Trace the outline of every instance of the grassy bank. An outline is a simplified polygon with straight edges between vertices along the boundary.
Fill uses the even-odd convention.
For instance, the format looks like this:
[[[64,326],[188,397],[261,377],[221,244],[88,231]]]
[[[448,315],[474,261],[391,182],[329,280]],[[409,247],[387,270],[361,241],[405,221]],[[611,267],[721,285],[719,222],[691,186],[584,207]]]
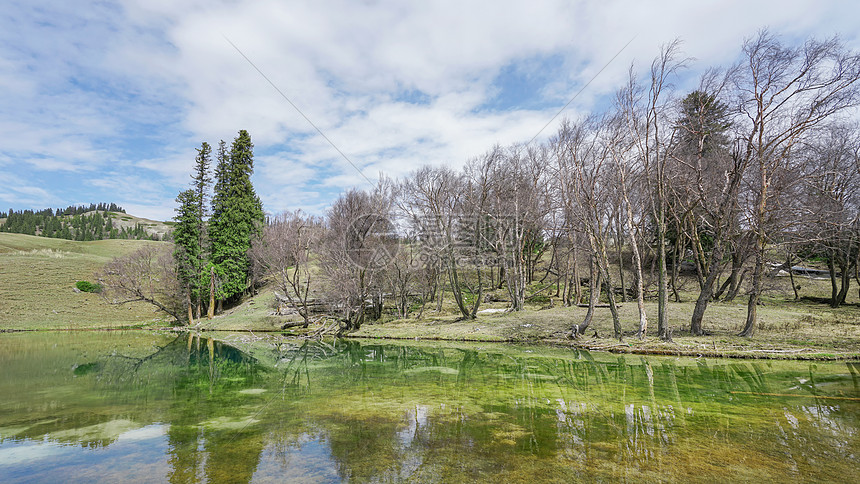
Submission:
[[[741,298],[731,303],[719,302],[710,304],[703,325],[708,334],[701,336],[691,336],[688,330],[690,315],[695,304],[690,294],[686,294],[680,303],[671,302],[669,306],[669,324],[673,332],[673,342],[665,342],[656,337],[656,302],[646,302],[646,309],[649,316],[649,332],[643,341],[635,335],[638,313],[635,302],[629,301],[621,305],[619,312],[624,333],[623,342],[614,338],[609,308],[597,308],[592,324],[584,336],[576,340],[568,339],[572,324],[583,321],[587,308],[577,307],[555,307],[543,310],[539,304],[519,312],[504,312],[505,302],[481,305],[489,312],[480,313],[475,320],[461,320],[452,308],[446,306],[438,313],[427,309],[421,319],[390,319],[367,323],[347,337],[360,338],[531,343],[578,347],[593,350],[632,353],[720,357],[743,357],[789,359],[860,359],[860,304],[853,302],[834,310],[825,303],[809,299],[793,300],[793,294],[774,292],[759,309],[759,330],[753,338],[738,337],[746,316],[746,300]],[[203,330],[268,332],[277,331],[283,323],[294,319],[272,315],[272,295],[270,290],[264,290],[257,296],[213,319],[200,321],[198,328]],[[300,336],[307,331],[297,328],[286,333]],[[321,326],[317,325],[308,329],[312,332]],[[823,281],[805,281],[809,285]]]
[[[159,244],[158,242],[127,240],[108,240],[81,242],[9,233],[0,233],[0,330],[53,330],[153,326],[165,325],[165,317],[153,311],[152,306],[140,303],[118,306],[109,304],[96,294],[75,292],[75,283],[82,280],[93,281],[94,274],[114,257],[127,254],[147,244]]]
[[[608,309],[598,307],[591,326],[581,338],[572,341],[568,337],[573,323],[583,321],[586,308],[558,308],[481,315],[476,321],[464,321],[452,316],[426,318],[422,320],[402,320],[364,326],[350,336],[367,338],[430,339],[476,341],[503,341],[541,343],[563,346],[574,346],[587,349],[629,353],[701,356],[809,359],[860,359],[860,307],[854,305],[834,310],[819,303],[803,301],[789,303],[770,298],[760,309],[760,327],[753,339],[736,336],[743,325],[746,309],[744,302],[712,304],[706,316],[705,327],[709,335],[692,337],[687,329],[694,302],[672,303],[669,307],[669,320],[673,333],[673,342],[665,342],[656,337],[656,303],[646,303],[651,318],[647,337],[642,341],[634,334],[638,315],[635,303],[624,304],[619,310],[624,331],[623,341],[613,338],[612,320]]]
[[[535,304],[520,312],[504,312],[507,302],[483,303],[477,320],[459,320],[454,307],[446,304],[439,313],[428,307],[421,319],[387,319],[367,323],[349,337],[463,341],[536,343],[607,351],[676,355],[812,359],[860,359],[860,304],[854,290],[845,306],[834,310],[822,301],[829,293],[829,281],[806,279],[798,281],[806,298],[796,301],[787,280],[777,278],[770,281],[771,289],[759,310],[759,330],[753,338],[737,338],[746,314],[745,297],[730,303],[711,303],[704,319],[705,336],[693,337],[687,330],[694,303],[694,283],[681,293],[682,301],[669,304],[669,325],[672,329],[674,342],[664,342],[656,337],[656,303],[648,301],[649,333],[644,341],[634,336],[638,315],[635,302],[629,301],[620,306],[620,316],[625,335],[621,342],[614,338],[609,309],[598,308],[591,326],[583,337],[573,341],[567,338],[572,325],[583,320],[587,309],[579,307],[546,307],[547,303]],[[79,242],[14,234],[0,233],[0,330],[54,330],[134,327],[155,328],[175,325],[173,321],[147,304],[111,305],[95,294],[79,293],[74,290],[76,280],[93,280],[93,274],[112,258],[129,253],[141,246],[160,242],[121,240]],[[207,331],[277,332],[284,323],[298,318],[273,315],[273,295],[271,289],[264,290],[213,319],[197,322],[196,329]],[[297,336],[318,329],[318,325],[305,330],[297,328],[284,333]]]

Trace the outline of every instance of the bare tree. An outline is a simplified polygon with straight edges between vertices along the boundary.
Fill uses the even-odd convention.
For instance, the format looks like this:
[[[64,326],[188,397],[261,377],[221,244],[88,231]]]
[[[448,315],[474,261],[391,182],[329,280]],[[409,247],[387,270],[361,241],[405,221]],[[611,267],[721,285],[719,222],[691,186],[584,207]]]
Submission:
[[[722,99],[734,73],[734,68],[726,71],[710,70],[703,76],[698,89],[683,99],[677,125],[680,131],[679,148],[673,158],[677,183],[673,195],[673,204],[687,234],[695,258],[700,291],[691,319],[691,334],[703,335],[702,321],[708,304],[716,295],[715,289],[719,276],[723,272],[726,249],[733,246],[733,262],[731,275],[726,284],[740,283],[739,274],[744,262],[743,239],[738,234],[738,198],[748,162],[730,147],[727,134],[732,124],[728,106]],[[702,231],[709,235],[712,247],[706,248],[702,241]],[[735,291],[740,285],[733,285]]]
[[[321,240],[322,228],[322,220],[298,211],[279,215],[264,228],[262,236],[253,242],[250,252],[255,269],[265,275],[272,276],[278,288],[291,306],[296,309],[303,319],[305,328],[309,324],[310,311],[309,300],[314,272],[310,256]]]
[[[642,259],[640,252],[637,231],[638,224],[634,216],[634,205],[631,201],[631,188],[634,182],[632,176],[641,175],[641,165],[636,162],[641,160],[635,156],[631,156],[632,143],[629,136],[625,136],[623,130],[623,117],[607,120],[611,127],[607,140],[608,146],[617,171],[618,179],[618,190],[620,194],[619,212],[623,211],[627,232],[627,237],[630,242],[635,280],[637,307],[639,316],[638,335],[641,340],[645,338],[648,324],[644,301],[644,289]],[[620,107],[621,116],[632,115],[632,110],[623,108],[627,103],[632,102],[632,90],[622,90],[619,94],[618,99]],[[620,245],[623,244],[622,230],[619,226],[616,242],[619,246],[619,261],[621,261]],[[622,289],[626,292],[626,288],[622,279]]]
[[[575,213],[577,207],[571,191],[573,186],[567,164],[562,162],[559,157],[564,156],[563,137],[555,136],[547,143],[554,162],[550,163],[550,171],[547,182],[548,191],[549,219],[550,223],[547,228],[552,235],[554,253],[556,262],[557,278],[561,286],[561,297],[564,305],[568,306],[580,304],[583,296],[579,270],[579,258],[587,244],[584,240],[585,236],[579,224],[579,219]]]
[[[474,319],[481,301],[482,284],[480,267],[474,267],[476,231],[480,231],[480,221],[475,207],[480,201],[481,194],[478,187],[470,186],[464,176],[446,167],[422,167],[401,183],[399,202],[413,229],[417,233],[424,252],[423,256],[432,266],[438,264],[448,277],[449,288],[462,318]],[[469,282],[469,271],[475,269],[476,282]],[[471,302],[467,301],[467,294],[478,295]]]
[[[830,127],[802,150],[801,158],[805,160],[804,166],[802,207],[803,223],[799,229],[788,234],[789,239],[796,239],[796,251],[807,254],[821,256],[827,260],[831,283],[831,306],[835,308],[844,303],[848,293],[852,271],[856,271],[860,242],[858,223],[860,219],[860,132],[855,125],[837,124]]]
[[[356,190],[349,191],[337,199],[327,214],[326,225],[327,230],[321,244],[320,261],[326,284],[323,294],[342,315],[344,324],[340,332],[359,329],[366,319],[378,319],[381,315],[384,302],[384,270],[394,257],[398,248],[398,242],[391,218],[392,200],[391,183],[383,179],[372,193]]]
[[[619,339],[623,337],[615,299],[607,250],[607,241],[609,237],[610,224],[605,214],[609,212],[608,205],[610,201],[608,194],[613,175],[610,145],[605,139],[607,124],[604,119],[591,118],[587,121],[575,124],[564,122],[554,143],[558,174],[562,178],[563,198],[570,213],[587,238],[592,260],[607,289],[607,296],[613,320],[614,336]]]
[[[497,256],[501,264],[504,281],[510,296],[512,309],[516,311],[524,308],[527,287],[534,277],[535,264],[543,253],[544,218],[547,210],[546,189],[546,179],[548,150],[544,147],[524,147],[514,146],[506,150],[498,147],[467,165],[466,173],[475,194],[473,208],[477,210],[478,219],[486,225],[479,235],[478,243],[488,245],[483,250]]]
[[[757,318],[757,306],[761,296],[766,250],[773,231],[769,223],[779,193],[772,189],[776,178],[792,169],[793,153],[798,144],[828,120],[849,108],[857,105],[860,74],[860,56],[847,50],[837,38],[820,41],[812,39],[795,48],[785,46],[765,29],[743,45],[745,63],[735,83],[737,102],[743,122],[739,156],[751,165],[750,196],[746,221],[754,235],[755,260],[745,326],[739,335],[750,337],[755,333]]]
[[[627,98],[622,104],[626,112],[625,116],[633,143],[646,175],[648,191],[656,238],[656,247],[658,278],[658,335],[662,338],[669,338],[667,312],[668,298],[667,255],[666,251],[669,190],[666,169],[676,145],[676,130],[671,118],[671,77],[679,70],[685,66],[686,59],[678,60],[680,43],[676,40],[663,47],[660,54],[651,64],[649,84],[646,92],[639,85],[631,69],[625,96]]]
[[[161,247],[147,245],[128,255],[113,259],[95,276],[103,288],[101,295],[112,304],[123,304],[140,301],[147,302],[178,321],[184,321],[183,309],[188,298],[178,277],[172,255],[172,244]]]
[[[423,315],[423,310],[427,301],[432,300],[435,295],[436,286],[435,266],[422,258],[422,251],[417,237],[413,234],[409,234],[400,240],[400,246],[390,263],[385,269],[385,275],[388,287],[394,300],[397,316],[401,318],[409,317],[411,304],[420,303],[419,318]]]

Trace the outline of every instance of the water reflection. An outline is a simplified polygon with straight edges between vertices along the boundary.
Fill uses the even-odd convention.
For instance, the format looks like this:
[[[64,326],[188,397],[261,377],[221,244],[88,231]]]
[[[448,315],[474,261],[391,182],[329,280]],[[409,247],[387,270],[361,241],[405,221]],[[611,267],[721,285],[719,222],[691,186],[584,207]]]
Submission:
[[[170,482],[268,482],[395,481],[446,482],[564,480],[691,481],[776,479],[842,481],[854,472],[860,420],[857,364],[839,364],[704,360],[601,355],[581,351],[458,345],[397,345],[340,341],[314,343],[276,339],[228,344],[198,335],[111,334],[2,334],[0,361],[6,377],[0,383],[0,472],[9,481],[166,480]]]

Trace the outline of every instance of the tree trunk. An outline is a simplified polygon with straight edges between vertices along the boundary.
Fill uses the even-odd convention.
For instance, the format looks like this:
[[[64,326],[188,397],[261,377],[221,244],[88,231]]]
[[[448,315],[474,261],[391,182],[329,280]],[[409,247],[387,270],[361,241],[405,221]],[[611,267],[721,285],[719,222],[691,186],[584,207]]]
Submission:
[[[665,221],[662,206],[661,209],[661,218],[664,220],[658,222],[658,238],[657,242],[658,246],[658,336],[665,340],[671,337],[668,332],[668,318],[667,314],[668,304],[668,296],[665,240],[666,236]]]
[[[794,299],[795,301],[799,299],[798,287],[797,286],[794,279],[792,267],[792,262],[791,257],[792,256],[788,255],[786,261],[785,265],[786,265],[789,276],[791,286],[794,293]]]
[[[696,336],[703,335],[702,323],[704,314],[711,299],[712,299],[713,289],[720,271],[719,266],[719,262],[722,258],[722,249],[720,241],[716,240],[715,245],[712,251],[708,274],[704,281],[694,309],[691,321],[691,334]]]
[[[723,292],[729,289],[723,301],[730,302],[735,298],[738,293],[745,275],[746,271],[743,267],[744,257],[740,254],[741,249],[736,245],[732,249],[732,265],[730,275],[720,289],[714,296],[715,300],[719,299]]]
[[[470,311],[470,319],[476,319],[476,314],[480,305],[483,294],[482,280],[480,267],[476,267],[477,277],[477,292],[473,306]]]
[[[636,290],[637,305],[639,317],[638,335],[640,339],[645,339],[648,324],[644,301],[644,292],[641,257],[638,245],[638,239],[635,232],[632,209],[630,205],[626,190],[626,183],[623,188],[624,199],[627,210],[627,226],[630,233],[629,237],[633,256],[633,265]],[[627,290],[622,279],[621,287],[625,294]]]
[[[573,259],[573,279],[574,287],[573,285],[574,295],[574,305],[578,305],[582,299],[582,291],[579,274],[578,265],[578,261],[577,252],[574,247],[572,255]]]
[[[834,257],[831,253],[831,255],[828,259],[827,264],[831,286],[831,301],[830,303],[831,307],[836,308],[839,306],[838,297],[838,286],[836,273],[835,266]]]
[[[855,261],[855,280],[857,281],[858,285],[858,297],[860,297],[860,251],[858,251],[858,256],[856,260]]]
[[[613,324],[614,335],[619,341],[623,341],[623,333],[618,313],[617,305],[615,300],[613,287],[607,280],[607,291],[610,310],[612,316]]]
[[[193,308],[190,299],[190,294],[187,298],[188,318],[188,325],[194,325]]]
[[[755,265],[753,271],[753,280],[748,302],[747,317],[744,328],[738,336],[748,337],[752,337],[756,331],[757,313],[757,307],[760,297],[764,267],[764,243],[763,236],[759,235],[757,239],[756,256]]]
[[[623,247],[622,240],[622,223],[620,219],[620,215],[616,215],[616,235],[615,239],[616,251],[619,267],[620,286],[622,287],[622,302],[627,302],[627,293],[626,289],[624,269],[622,247]],[[632,225],[632,222],[628,220],[628,225]],[[632,233],[631,235],[631,240],[633,240]],[[632,215],[628,215],[628,217],[632,217]]]
[[[684,240],[683,232],[679,232],[677,242],[673,248],[673,261],[672,273],[670,279],[670,283],[675,302],[681,302],[680,295],[677,286],[677,279],[679,278],[681,261],[683,254]]]
[[[759,153],[761,191],[758,195],[756,217],[753,223],[756,230],[756,241],[755,245],[756,257],[753,275],[752,287],[748,303],[748,311],[745,326],[739,336],[750,337],[754,335],[756,327],[757,306],[759,301],[762,285],[766,244],[765,223],[767,212],[768,191],[770,179],[768,175],[769,171],[763,164],[764,160]],[[760,130],[758,134],[760,142],[763,134]]]
[[[592,241],[592,246],[598,250],[599,258],[597,262],[598,269],[602,275],[607,292],[607,296],[612,317],[613,323],[614,335],[620,342],[623,338],[623,334],[617,310],[617,306],[615,301],[614,290],[610,273],[610,269],[605,244],[601,241],[596,243],[595,237],[591,237]]]
[[[746,274],[749,270],[745,269],[740,272],[739,277],[733,281],[724,301],[729,302],[733,301],[736,298],[740,291]]]
[[[838,301],[840,305],[845,303],[849,289],[850,283],[850,269],[846,266],[844,266],[841,275],[841,286],[840,291],[838,297]]]
[[[208,309],[207,316],[208,319],[213,319],[215,312],[215,280],[214,267],[210,267],[210,285],[209,292],[210,296]]]
[[[592,259],[590,262],[590,277],[589,284],[590,290],[589,303],[586,315],[582,323],[574,325],[570,336],[572,338],[577,338],[585,332],[592,320],[595,306],[599,297],[601,284],[599,276],[595,268],[595,264]],[[579,284],[578,278],[576,282],[578,286]]]
[[[702,253],[703,249],[700,242],[700,238],[698,234],[698,230],[693,222],[690,224],[691,238],[691,244],[696,264],[696,277],[701,291],[705,283],[705,274],[710,272],[706,267],[703,254]]]
[[[464,319],[474,319],[469,309],[466,307],[459,281],[459,275],[455,266],[456,262],[452,255],[449,259],[449,270],[448,270],[452,293],[459,311]]]

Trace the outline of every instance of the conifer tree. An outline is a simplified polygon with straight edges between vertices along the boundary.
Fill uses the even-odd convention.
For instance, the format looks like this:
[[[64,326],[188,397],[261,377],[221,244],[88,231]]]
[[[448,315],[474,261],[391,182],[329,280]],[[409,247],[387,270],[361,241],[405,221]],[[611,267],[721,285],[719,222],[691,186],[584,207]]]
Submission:
[[[198,199],[194,189],[189,189],[180,193],[176,200],[180,206],[174,210],[178,213],[173,217],[176,223],[173,234],[175,246],[173,255],[177,268],[177,273],[183,288],[187,291],[188,315],[189,322],[193,321],[191,302],[199,298],[199,275],[201,270],[199,224],[200,218]]]
[[[230,300],[239,296],[248,289],[250,265],[247,253],[251,245],[251,240],[261,229],[264,219],[262,205],[253,188],[250,177],[253,172],[253,146],[250,136],[246,130],[241,130],[233,142],[229,154],[225,151],[223,141],[219,148],[209,230],[211,245],[211,262],[218,281],[215,297],[220,301]]]
[[[196,318],[200,318],[203,297],[209,285],[208,280],[209,276],[205,270],[209,252],[207,228],[204,220],[208,212],[206,203],[209,196],[209,189],[212,183],[212,178],[210,174],[211,164],[211,146],[204,141],[199,149],[195,162],[194,172],[192,176],[193,188],[195,193],[197,206],[197,240],[196,245],[198,262],[194,276],[196,281],[193,300],[196,304]]]

